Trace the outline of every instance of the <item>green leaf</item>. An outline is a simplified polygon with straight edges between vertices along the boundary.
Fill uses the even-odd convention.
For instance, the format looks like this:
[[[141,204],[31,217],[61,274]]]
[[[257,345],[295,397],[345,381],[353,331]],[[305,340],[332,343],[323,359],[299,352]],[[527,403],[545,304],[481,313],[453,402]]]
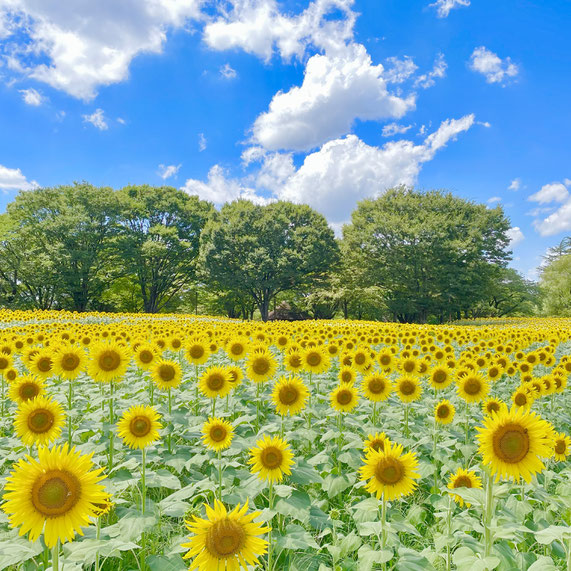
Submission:
[[[145,560],[151,571],[182,571],[187,570],[188,566],[180,555],[176,554],[171,556],[151,555]]]
[[[335,476],[330,474],[325,479],[322,484],[323,490],[327,493],[330,498],[332,498],[338,495],[353,485],[355,479],[355,475],[350,477],[346,475],[339,476]]]
[[[181,485],[180,480],[172,473],[165,469],[160,469],[155,472],[150,473],[147,481],[147,488],[166,488],[176,490],[181,490]]]
[[[569,540],[571,539],[571,527],[567,526],[549,526],[548,528],[535,532],[535,537],[538,543],[546,545],[551,543],[556,540],[560,541]]]
[[[322,483],[323,479],[322,478],[314,467],[303,460],[299,460],[298,464],[289,479],[294,483],[302,485],[306,485],[314,483]]]
[[[305,492],[294,490],[289,498],[282,498],[275,504],[275,510],[282,515],[291,517],[305,523],[309,521],[309,513],[311,505],[311,501],[309,495]]]
[[[302,527],[296,524],[291,524],[286,527],[285,533],[282,535],[277,535],[276,540],[279,549],[301,550],[314,549],[320,548],[311,535]]]

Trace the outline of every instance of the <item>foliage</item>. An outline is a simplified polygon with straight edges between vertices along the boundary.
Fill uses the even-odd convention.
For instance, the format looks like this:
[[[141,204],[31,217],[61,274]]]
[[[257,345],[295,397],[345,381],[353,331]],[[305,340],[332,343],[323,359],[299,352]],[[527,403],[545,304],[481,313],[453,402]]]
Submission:
[[[567,253],[555,258],[544,267],[541,274],[541,278],[540,287],[544,294],[544,299],[543,310],[545,314],[550,315],[571,316],[571,253]]]

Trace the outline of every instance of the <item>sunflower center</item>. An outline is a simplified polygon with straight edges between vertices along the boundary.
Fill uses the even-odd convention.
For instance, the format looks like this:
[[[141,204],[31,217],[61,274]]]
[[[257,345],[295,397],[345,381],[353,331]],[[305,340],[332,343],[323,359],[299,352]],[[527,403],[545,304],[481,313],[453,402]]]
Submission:
[[[488,412],[498,412],[500,408],[500,405],[496,402],[491,402],[486,405],[486,407]]]
[[[463,487],[472,488],[472,480],[467,476],[460,476],[454,481],[453,486],[454,488],[458,488]]]
[[[438,407],[437,412],[437,416],[440,418],[444,418],[442,419],[449,417],[450,413],[450,408],[446,405],[442,405]]]
[[[270,366],[268,359],[261,357],[254,360],[252,364],[252,368],[254,372],[258,375],[263,375],[269,372]]]
[[[231,346],[231,352],[232,354],[237,356],[242,354],[244,350],[244,348],[242,344],[240,343],[236,343]]]
[[[490,368],[488,373],[491,378],[497,377],[499,374],[499,369],[495,367],[491,367],[493,368]]]
[[[475,378],[471,377],[471,378],[467,379],[464,384],[464,388],[465,392],[469,395],[477,395],[481,390],[481,384],[479,380]]]
[[[118,368],[121,362],[120,355],[115,351],[111,350],[107,350],[102,353],[99,358],[98,362],[100,369],[107,372],[112,371]]]
[[[227,435],[227,431],[223,426],[219,425],[212,427],[210,431],[210,437],[213,441],[217,442],[221,442],[224,441]]]
[[[383,380],[381,379],[376,378],[369,381],[368,386],[369,391],[374,394],[379,394],[383,392],[385,388],[385,384]]]
[[[194,359],[199,359],[203,356],[205,351],[203,347],[200,345],[194,345],[190,347],[189,352],[190,356]]]
[[[524,459],[530,450],[530,440],[526,429],[518,424],[510,423],[497,430],[493,437],[493,446],[495,454],[503,461],[509,463],[517,463]]]
[[[349,383],[353,380],[353,376],[351,372],[349,371],[343,371],[341,375],[341,378],[342,382]]]
[[[140,361],[144,363],[150,363],[153,359],[153,353],[149,350],[145,349],[140,352],[139,357]]]
[[[373,439],[369,445],[369,447],[375,450],[376,451],[384,451],[384,440],[380,439]]]
[[[172,339],[171,345],[173,349],[179,349],[181,346],[181,341],[178,339],[174,339],[173,341]]]
[[[36,365],[39,370],[43,372],[48,372],[51,370],[52,366],[52,362],[51,358],[47,357],[42,357],[37,360]]]
[[[406,396],[411,395],[414,393],[415,389],[416,388],[414,383],[413,382],[409,380],[404,380],[400,385],[400,390],[402,394]]]
[[[40,476],[34,483],[32,489],[32,502],[36,510],[45,517],[56,517],[65,514],[71,510],[80,498],[81,494],[81,485],[77,477],[68,471],[55,469],[57,470],[51,470]]]
[[[227,518],[216,522],[210,528],[206,534],[205,545],[210,554],[214,557],[220,559],[229,558],[240,552],[244,546],[246,541],[246,533],[242,525]]]
[[[355,356],[354,360],[356,364],[361,365],[365,363],[366,359],[365,355],[361,353],[359,353]]]
[[[9,363],[9,362],[6,358],[2,357],[0,359],[0,369],[2,369],[2,370],[8,367]]]
[[[39,387],[34,383],[23,383],[19,389],[19,393],[20,397],[24,400],[29,400],[35,397],[39,394]]]
[[[263,466],[267,469],[274,469],[280,467],[282,463],[283,457],[281,450],[279,448],[272,446],[264,449],[261,454],[261,462]]]
[[[307,363],[311,366],[318,366],[321,362],[321,355],[317,352],[311,352],[307,355],[306,359]]]
[[[151,421],[147,417],[143,416],[136,416],[130,421],[129,428],[131,433],[136,437],[143,437],[147,435],[151,430]]]
[[[159,371],[159,375],[162,381],[167,382],[169,382],[173,380],[175,376],[175,370],[173,366],[168,364],[164,364],[160,366]]]
[[[47,432],[52,426],[54,422],[54,417],[52,412],[46,409],[38,409],[33,411],[29,414],[27,419],[27,423],[29,430],[35,433],[39,434]]]
[[[515,397],[514,401],[517,406],[523,406],[527,404],[527,399],[524,393],[518,393]]]
[[[80,360],[79,356],[73,353],[68,353],[63,356],[61,363],[62,368],[67,371],[72,371],[76,369],[80,364]]]
[[[566,449],[566,445],[564,441],[562,440],[558,440],[560,441],[557,441],[554,448],[556,453],[558,454],[562,454],[565,453]]]
[[[345,390],[341,390],[337,395],[337,402],[342,405],[348,405],[352,400],[353,395],[352,395],[351,391]]]
[[[383,355],[379,360],[382,366],[387,366],[390,364],[391,360],[391,358],[387,355]]]
[[[207,384],[208,388],[212,391],[218,391],[223,388],[224,382],[224,377],[220,374],[210,374],[207,380]]]
[[[287,405],[292,405],[297,401],[299,396],[299,392],[297,388],[291,385],[288,385],[281,388],[279,392],[279,399],[282,404]]]
[[[382,484],[389,485],[395,485],[404,477],[404,468],[401,462],[394,458],[382,458],[377,464],[375,471],[375,476]]]
[[[12,381],[16,379],[17,375],[17,372],[14,370],[12,369],[8,371],[7,370],[6,377],[8,381]]]
[[[441,384],[443,383],[447,380],[447,376],[446,372],[441,370],[436,370],[438,371],[435,371],[432,378],[433,382],[437,384]]]
[[[293,367],[299,367],[301,364],[301,358],[299,355],[295,354],[294,354],[290,356],[289,361],[290,365]]]

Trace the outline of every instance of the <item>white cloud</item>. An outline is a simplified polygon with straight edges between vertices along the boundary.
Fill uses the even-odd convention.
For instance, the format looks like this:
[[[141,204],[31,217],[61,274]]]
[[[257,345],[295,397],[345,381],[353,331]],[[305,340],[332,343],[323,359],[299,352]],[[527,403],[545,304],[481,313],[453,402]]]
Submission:
[[[510,183],[508,190],[517,191],[521,188],[521,184],[522,184],[521,178],[514,178]]]
[[[229,63],[225,63],[219,70],[221,75],[226,79],[233,79],[237,77],[237,73],[236,70],[231,67]]]
[[[0,189],[4,191],[23,190],[29,190],[39,187],[38,183],[35,181],[28,181],[21,171],[20,169],[13,169],[0,165]]]
[[[207,183],[196,179],[188,179],[185,184],[181,189],[191,195],[197,195],[202,199],[212,202],[216,205],[220,205],[238,199],[247,199],[259,204],[266,204],[269,200],[256,194],[255,189],[245,186],[240,180],[236,179],[228,178],[225,169],[219,165],[214,165],[210,170],[208,174]]]
[[[555,182],[554,183],[546,184],[537,192],[528,197],[528,200],[542,204],[554,202],[565,202],[569,196],[569,192],[563,183]]]
[[[26,104],[34,106],[39,106],[47,100],[43,95],[33,88],[28,89],[20,90],[23,99]]]
[[[410,78],[415,73],[418,68],[410,56],[405,56],[401,59],[396,57],[390,57],[386,59],[388,65],[383,76],[386,82],[389,83],[399,84],[404,82]]]
[[[346,42],[352,38],[355,15],[352,11],[353,0],[313,0],[301,14],[290,16],[282,14],[275,0],[230,0],[232,9],[205,26],[204,31],[204,39],[208,46],[217,50],[240,48],[267,61],[271,59],[276,48],[282,58],[289,59],[294,56],[301,59],[310,45],[322,50],[334,50],[343,48]]]
[[[496,203],[501,202],[501,197],[495,196],[490,198],[487,201],[488,204],[492,204]]]
[[[483,46],[475,49],[470,58],[470,68],[475,71],[484,75],[488,83],[501,83],[508,79],[516,76],[519,71],[517,65],[513,64],[509,57],[503,60],[497,55]]]
[[[415,87],[427,88],[432,87],[435,83],[436,79],[444,78],[446,74],[447,65],[444,58],[444,56],[441,52],[437,57],[434,63],[433,69],[429,72],[421,75],[416,79],[414,83]]]
[[[273,97],[268,110],[257,118],[253,127],[253,140],[268,150],[286,149],[300,151],[314,148],[326,141],[349,132],[354,119],[377,120],[390,117],[399,118],[415,106],[414,95],[404,99],[388,93],[382,65],[374,66],[364,46],[352,43],[342,54],[336,56],[314,55],[308,60],[302,85],[285,92],[279,92]]]
[[[566,186],[571,186],[571,179],[567,178],[565,178],[564,181],[563,181]]]
[[[550,236],[571,230],[571,197],[569,197],[556,211],[543,220],[534,222],[534,225],[538,232],[543,236]]]
[[[96,0],[3,0],[4,11],[0,11],[0,25],[5,35],[18,34],[18,43],[7,44],[6,56],[10,69],[46,83],[75,97],[87,100],[94,98],[99,87],[119,82],[127,78],[129,66],[133,58],[142,53],[161,53],[169,28],[180,28],[190,19],[199,17],[200,0]]]
[[[507,231],[507,235],[510,241],[509,248],[512,249],[523,241],[525,237],[523,233],[519,227],[512,227]]]
[[[90,115],[82,115],[84,122],[90,123],[98,129],[101,130],[108,130],[108,125],[102,109],[95,109],[97,110]]]
[[[438,17],[442,18],[446,18],[449,14],[451,10],[463,6],[470,6],[470,0],[438,0],[429,6],[436,7]]]
[[[397,134],[403,134],[412,128],[412,125],[400,125],[396,123],[391,123],[384,126],[382,130],[382,137],[388,137],[393,136]]]
[[[203,133],[199,133],[198,147],[199,151],[200,152],[204,151],[207,147],[207,140],[204,134]]]
[[[164,180],[165,180],[174,176],[177,174],[182,165],[181,164],[177,165],[168,165],[160,164],[158,168],[158,175]]]
[[[117,120],[118,123],[122,125],[126,125],[126,120],[120,117],[118,117]]]

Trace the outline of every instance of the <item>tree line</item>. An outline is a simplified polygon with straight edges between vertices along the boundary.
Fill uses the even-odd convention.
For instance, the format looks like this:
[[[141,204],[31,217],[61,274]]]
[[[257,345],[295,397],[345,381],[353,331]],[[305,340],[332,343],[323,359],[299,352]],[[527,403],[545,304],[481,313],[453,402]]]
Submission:
[[[260,205],[243,199],[228,203],[216,210],[212,204],[172,187],[128,186],[118,190],[82,183],[19,192],[0,219],[0,302],[4,307],[90,311],[198,312],[264,320],[273,317],[347,318],[409,322],[438,322],[467,317],[497,316],[530,313],[538,303],[538,287],[506,266],[510,258],[508,231],[511,226],[501,207],[491,208],[436,190],[421,192],[405,187],[392,188],[378,198],[360,201],[337,239],[324,217],[308,206],[281,201]]]

